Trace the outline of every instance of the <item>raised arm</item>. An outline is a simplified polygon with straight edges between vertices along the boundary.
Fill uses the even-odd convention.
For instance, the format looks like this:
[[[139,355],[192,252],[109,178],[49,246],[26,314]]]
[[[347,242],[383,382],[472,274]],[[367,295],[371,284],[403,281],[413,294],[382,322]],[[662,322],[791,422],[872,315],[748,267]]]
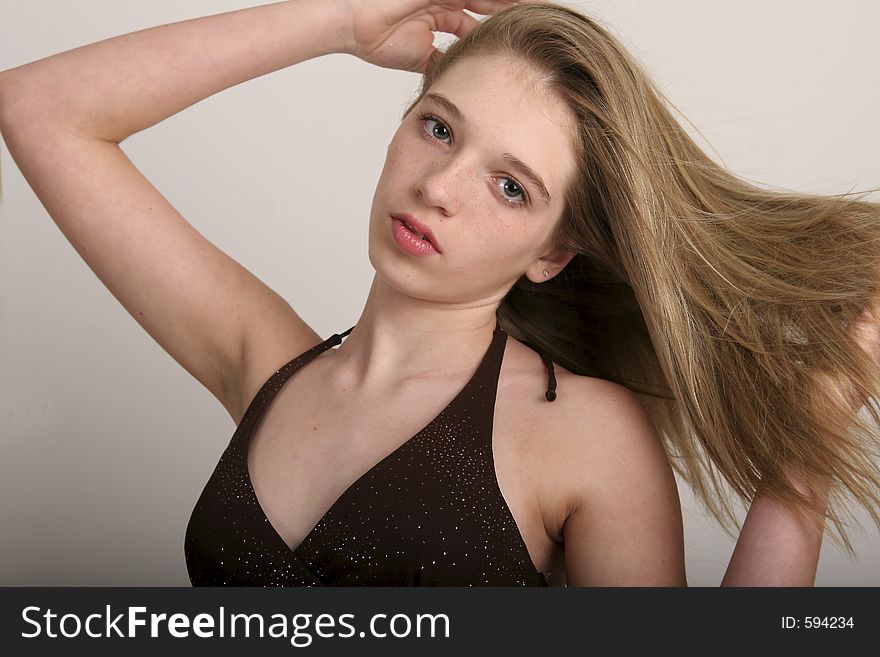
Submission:
[[[315,343],[319,338],[278,295],[197,232],[134,166],[119,147],[119,142],[212,94],[249,79],[316,56],[346,50],[345,35],[349,30],[347,7],[341,0],[295,0],[150,28],[61,53],[0,73],[0,129],[14,160],[54,221],[82,258],[135,320],[179,363],[218,398],[237,423],[248,398],[241,379],[249,353],[247,340],[272,342],[289,353]],[[264,351],[266,362],[256,364],[262,376],[277,365],[282,354]]]

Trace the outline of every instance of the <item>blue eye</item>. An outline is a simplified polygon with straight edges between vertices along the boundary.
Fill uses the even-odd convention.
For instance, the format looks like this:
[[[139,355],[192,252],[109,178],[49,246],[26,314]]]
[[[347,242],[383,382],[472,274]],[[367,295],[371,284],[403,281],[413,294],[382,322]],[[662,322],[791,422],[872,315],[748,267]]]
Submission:
[[[450,136],[448,128],[438,119],[430,115],[424,114],[419,116],[424,128],[424,124],[428,122],[432,122],[436,124],[445,132],[447,136]],[[431,136],[437,139],[437,136],[434,131],[436,129],[429,129],[425,128],[425,132]],[[443,139],[438,139],[441,141],[446,141]]]
[[[508,181],[506,184],[502,185],[502,195],[506,191],[514,194],[515,195],[512,197],[504,195],[505,200],[512,205],[521,207],[527,205],[528,201],[525,191],[516,180],[505,176],[495,177],[495,181]],[[515,199],[519,198],[520,202],[510,202],[511,198]]]

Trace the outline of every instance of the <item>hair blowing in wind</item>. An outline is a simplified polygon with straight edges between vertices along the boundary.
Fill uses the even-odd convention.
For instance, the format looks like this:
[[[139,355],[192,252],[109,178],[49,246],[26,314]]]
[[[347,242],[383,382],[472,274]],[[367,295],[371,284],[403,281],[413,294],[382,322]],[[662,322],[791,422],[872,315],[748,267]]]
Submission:
[[[674,118],[672,105],[612,33],[591,19],[558,4],[519,4],[487,19],[429,63],[412,108],[448,68],[469,55],[504,52],[541,70],[543,88],[564,100],[577,118],[576,170],[555,235],[556,243],[577,253],[559,276],[537,285],[523,276],[504,298],[497,312],[499,324],[513,337],[537,347],[574,373],[612,380],[636,391],[650,413],[675,468],[728,532],[737,523],[729,489],[743,501],[751,500],[759,486],[815,520],[825,515],[837,529],[831,538],[853,553],[847,530],[855,505],[865,508],[880,527],[880,364],[880,356],[867,347],[866,335],[877,339],[880,290],[880,204],[864,200],[865,194],[817,195],[765,189],[741,179],[706,156]],[[785,473],[796,472],[811,489],[827,490],[827,508],[793,486]]]

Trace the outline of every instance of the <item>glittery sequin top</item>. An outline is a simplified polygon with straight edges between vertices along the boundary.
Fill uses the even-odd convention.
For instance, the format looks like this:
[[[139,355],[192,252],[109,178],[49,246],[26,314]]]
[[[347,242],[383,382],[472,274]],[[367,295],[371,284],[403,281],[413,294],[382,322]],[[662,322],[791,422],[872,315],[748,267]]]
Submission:
[[[290,361],[270,377],[254,397],[199,498],[188,522],[184,546],[188,573],[193,586],[548,586],[547,577],[534,566],[519,530],[497,484],[491,443],[496,392],[507,333],[497,325],[490,345],[472,378],[448,405],[421,430],[351,484],[293,551],[271,525],[256,497],[247,466],[248,444],[262,413],[286,381],[321,352],[340,343],[351,330],[334,335]],[[556,399],[552,361],[542,355],[550,377],[547,401]]]

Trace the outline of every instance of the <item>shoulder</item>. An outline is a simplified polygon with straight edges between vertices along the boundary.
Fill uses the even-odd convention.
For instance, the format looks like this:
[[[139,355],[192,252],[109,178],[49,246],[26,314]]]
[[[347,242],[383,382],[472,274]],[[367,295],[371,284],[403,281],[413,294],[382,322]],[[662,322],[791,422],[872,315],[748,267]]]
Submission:
[[[636,394],[623,386],[607,381],[594,380],[570,387],[581,395],[593,415],[587,423],[578,424],[576,415],[568,420],[571,439],[567,445],[573,470],[589,471],[589,478],[579,477],[575,471],[569,471],[571,509],[563,527],[567,584],[577,586],[675,586],[685,584],[683,527],[679,496],[672,466],[650,415]]]
[[[547,388],[548,376],[542,361],[531,349],[512,339],[513,347],[512,361],[518,362],[508,385],[515,386],[524,393],[520,397],[520,408],[531,417],[539,417],[540,431],[548,437],[548,441],[560,446],[552,452],[564,452],[563,458],[577,457],[578,461],[588,460],[604,467],[601,472],[591,470],[591,474],[612,476],[623,467],[630,467],[619,459],[625,455],[630,463],[635,457],[641,461],[668,463],[665,451],[649,413],[637,395],[626,387],[608,380],[575,374],[555,362],[553,367],[557,384],[557,398],[551,403],[544,398],[543,393]]]
[[[647,409],[636,394],[622,385],[594,377],[579,376],[554,363],[558,396],[554,402],[543,401],[543,410],[535,415],[540,423],[540,437],[541,498],[554,501],[546,505],[556,509],[556,517],[561,520],[561,537],[565,546],[566,577],[568,585],[676,585],[684,583],[683,531],[679,498],[674,474],[663,444]]]
[[[558,453],[563,460],[553,465],[561,469],[567,462],[571,470],[569,474],[570,492],[569,506],[572,512],[590,505],[595,499],[610,498],[609,490],[624,494],[628,488],[641,491],[648,481],[661,485],[674,484],[671,466],[659,434],[647,409],[635,393],[622,385],[599,378],[582,376],[564,370],[557,373],[557,406],[549,419],[545,430],[559,446]]]

